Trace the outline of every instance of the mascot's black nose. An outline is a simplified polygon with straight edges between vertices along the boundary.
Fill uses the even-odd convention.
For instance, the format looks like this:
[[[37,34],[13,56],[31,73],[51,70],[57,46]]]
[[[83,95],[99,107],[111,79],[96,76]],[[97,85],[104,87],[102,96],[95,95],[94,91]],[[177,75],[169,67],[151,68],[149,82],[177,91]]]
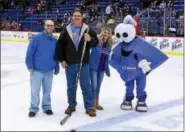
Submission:
[[[119,38],[121,37],[119,33],[116,33],[116,37]]]
[[[128,34],[126,33],[121,34],[124,36],[122,37],[128,37]]]

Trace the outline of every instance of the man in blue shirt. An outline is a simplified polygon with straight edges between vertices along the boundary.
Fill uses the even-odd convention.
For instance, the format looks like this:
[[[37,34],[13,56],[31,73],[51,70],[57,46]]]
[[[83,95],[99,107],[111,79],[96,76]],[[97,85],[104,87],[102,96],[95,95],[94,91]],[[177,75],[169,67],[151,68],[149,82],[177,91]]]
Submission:
[[[31,102],[29,110],[29,117],[34,117],[39,110],[38,105],[39,107],[40,99],[40,95],[41,83],[42,85],[43,90],[42,107],[43,111],[48,115],[52,115],[53,114],[51,106],[51,99],[50,95],[52,86],[53,74],[54,73],[55,75],[59,73],[59,64],[57,60],[55,58],[55,51],[57,40],[52,34],[52,33],[54,29],[54,22],[50,20],[46,20],[45,23],[43,32],[39,33],[32,38],[29,44],[26,55],[26,59],[25,62],[29,72],[30,72],[31,95]]]

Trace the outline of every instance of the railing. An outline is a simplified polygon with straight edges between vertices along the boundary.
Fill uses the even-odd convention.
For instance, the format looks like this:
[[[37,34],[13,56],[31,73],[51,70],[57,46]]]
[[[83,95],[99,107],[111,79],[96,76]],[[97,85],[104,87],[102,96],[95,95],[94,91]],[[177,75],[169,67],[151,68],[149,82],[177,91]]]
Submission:
[[[178,10],[174,8],[164,8],[154,7],[152,8],[148,8],[144,10],[140,11],[137,11],[137,15],[135,16],[139,16],[139,35],[146,34],[144,35],[149,35],[166,36],[183,36],[184,32],[184,19],[180,19],[180,15],[182,18],[183,9],[179,10],[178,8]],[[115,23],[115,26],[119,23],[123,22],[122,18],[120,15],[117,19],[117,23]],[[178,14],[178,17],[176,17],[177,15],[175,14]]]

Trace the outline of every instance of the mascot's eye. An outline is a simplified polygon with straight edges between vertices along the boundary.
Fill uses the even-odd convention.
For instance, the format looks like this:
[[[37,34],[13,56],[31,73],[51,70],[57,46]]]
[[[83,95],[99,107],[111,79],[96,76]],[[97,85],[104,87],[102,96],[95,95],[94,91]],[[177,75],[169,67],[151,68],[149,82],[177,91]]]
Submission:
[[[123,33],[122,36],[124,37],[128,37],[128,34],[127,33]]]
[[[121,37],[119,33],[116,33],[116,37],[119,38]]]

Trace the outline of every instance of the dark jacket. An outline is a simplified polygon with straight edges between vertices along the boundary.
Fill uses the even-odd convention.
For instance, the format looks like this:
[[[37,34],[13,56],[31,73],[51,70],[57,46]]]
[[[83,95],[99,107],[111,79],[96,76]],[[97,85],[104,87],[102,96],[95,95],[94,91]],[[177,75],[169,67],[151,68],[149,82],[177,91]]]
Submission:
[[[98,44],[98,40],[97,35],[94,31],[85,24],[84,23],[81,29],[80,36],[79,41],[80,39],[79,45],[77,51],[74,44],[72,38],[71,24],[70,24],[65,28],[64,28],[60,35],[60,36],[57,43],[56,50],[56,56],[57,58],[60,62],[65,61],[66,61],[68,65],[73,64],[79,64],[81,59],[82,52],[84,43],[84,31],[85,33],[88,27],[89,29],[89,33],[91,37],[91,41],[86,43],[86,48],[83,60],[83,64],[89,64],[90,54],[90,48],[96,46]]]

